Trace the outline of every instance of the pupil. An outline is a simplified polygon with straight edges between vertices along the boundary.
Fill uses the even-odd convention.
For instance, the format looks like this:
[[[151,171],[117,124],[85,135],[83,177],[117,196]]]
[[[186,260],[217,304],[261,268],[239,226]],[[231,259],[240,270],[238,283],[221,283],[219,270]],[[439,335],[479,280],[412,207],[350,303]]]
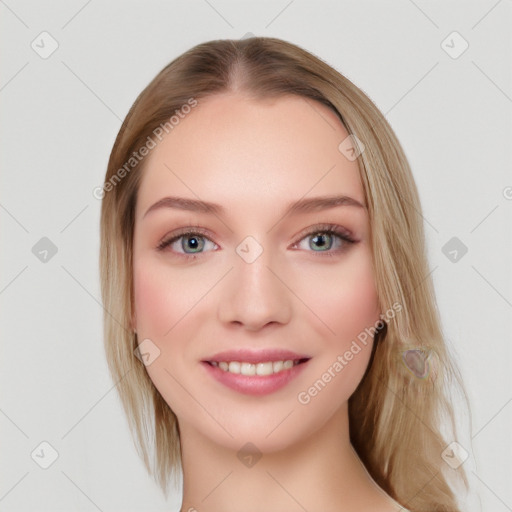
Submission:
[[[196,249],[199,247],[199,243],[198,242],[197,237],[190,237],[188,238],[187,238],[189,246],[191,247],[188,247],[192,249]]]
[[[322,234],[314,237],[314,242],[315,244],[321,246],[319,247],[324,247],[327,245],[328,245],[325,240],[326,234]],[[317,241],[320,240],[320,242]]]

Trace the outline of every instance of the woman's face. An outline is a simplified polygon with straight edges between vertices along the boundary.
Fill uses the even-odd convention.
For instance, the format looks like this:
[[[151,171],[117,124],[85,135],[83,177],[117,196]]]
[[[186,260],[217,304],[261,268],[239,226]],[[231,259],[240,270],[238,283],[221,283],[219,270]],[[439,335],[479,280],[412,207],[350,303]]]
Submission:
[[[231,93],[204,98],[148,155],[137,201],[133,259],[135,302],[134,325],[144,352],[149,353],[146,369],[154,384],[178,418],[182,432],[189,428],[215,442],[236,449],[250,441],[262,451],[272,451],[302,440],[327,424],[346,403],[362,378],[371,354],[372,338],[362,334],[377,323],[380,314],[371,259],[368,216],[357,164],[338,148],[349,135],[335,114],[322,104],[293,95],[259,102],[240,94]],[[347,200],[323,205],[313,199],[346,196]],[[201,202],[215,203],[215,211]],[[159,203],[163,198],[182,198]],[[339,230],[339,234],[324,232],[329,229]]]

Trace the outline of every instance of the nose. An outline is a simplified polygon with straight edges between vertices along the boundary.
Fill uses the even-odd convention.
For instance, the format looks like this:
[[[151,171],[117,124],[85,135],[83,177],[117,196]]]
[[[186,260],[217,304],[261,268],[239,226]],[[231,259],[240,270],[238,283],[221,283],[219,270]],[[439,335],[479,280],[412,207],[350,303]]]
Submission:
[[[254,261],[250,263],[245,261],[235,253],[233,260],[234,268],[226,277],[222,286],[221,296],[218,308],[218,318],[225,325],[238,325],[249,331],[257,331],[270,324],[286,324],[290,321],[292,313],[292,300],[293,294],[289,288],[286,277],[271,261],[269,251],[265,251]]]

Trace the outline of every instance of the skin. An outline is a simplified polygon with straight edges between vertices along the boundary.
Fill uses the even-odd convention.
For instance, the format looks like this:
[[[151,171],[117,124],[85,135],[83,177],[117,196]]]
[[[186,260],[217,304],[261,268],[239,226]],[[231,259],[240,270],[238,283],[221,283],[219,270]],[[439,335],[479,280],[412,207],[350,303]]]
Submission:
[[[300,97],[288,96],[272,100],[253,100],[239,91],[201,99],[198,106],[153,149],[147,158],[137,201],[133,253],[135,300],[133,323],[140,341],[148,338],[161,353],[146,369],[154,384],[179,419],[183,457],[184,491],[181,511],[298,511],[309,510],[379,512],[404,510],[374,484],[349,442],[347,402],[363,376],[371,353],[372,339],[308,404],[299,403],[297,394],[310,388],[365,329],[376,324],[380,316],[369,242],[369,221],[366,209],[347,205],[284,217],[285,206],[304,197],[347,195],[365,205],[357,162],[348,160],[337,147],[349,135],[337,117],[328,107]],[[280,390],[262,397],[237,393],[210,377],[200,362],[218,352],[235,348],[284,348],[312,356],[301,373]],[[143,216],[150,206],[168,195],[220,203],[227,210],[222,216],[160,207]],[[195,252],[187,237],[158,252],[157,245],[181,228],[199,226],[207,231],[202,252]],[[314,242],[316,225],[329,222],[349,230],[357,242],[350,244],[334,236],[325,243],[331,258]],[[249,264],[235,250],[249,234],[258,241],[264,252]],[[263,456],[251,468],[243,464],[236,455],[247,442],[252,442]],[[185,252],[198,255],[193,261],[183,258]]]

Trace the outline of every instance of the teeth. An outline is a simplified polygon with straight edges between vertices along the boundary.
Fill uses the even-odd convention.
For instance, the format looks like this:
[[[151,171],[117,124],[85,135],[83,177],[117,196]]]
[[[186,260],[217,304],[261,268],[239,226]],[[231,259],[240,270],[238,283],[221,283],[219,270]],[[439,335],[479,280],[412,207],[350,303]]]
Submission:
[[[250,375],[248,376],[256,375],[256,366],[255,364],[247,363],[243,362],[245,363],[241,363],[239,373],[243,374],[244,375]],[[230,363],[230,370],[231,374],[236,372],[236,366],[235,368],[235,372],[231,372],[231,365],[234,363]]]
[[[277,362],[273,362],[273,372],[276,373],[280,371],[284,368],[284,362],[282,361],[275,361]]]
[[[266,362],[264,363],[258,363],[255,367],[255,373],[258,375],[270,375],[274,373],[273,366],[273,362]]]
[[[229,362],[229,372],[232,373],[237,373],[239,374],[241,370],[241,364],[238,362]]]
[[[255,375],[262,376],[274,374],[291,368],[299,363],[299,359],[295,361],[291,360],[287,360],[285,361],[265,362],[253,364],[253,363],[233,361],[229,362],[211,362],[212,366],[217,366],[222,370],[226,372],[251,376]]]

